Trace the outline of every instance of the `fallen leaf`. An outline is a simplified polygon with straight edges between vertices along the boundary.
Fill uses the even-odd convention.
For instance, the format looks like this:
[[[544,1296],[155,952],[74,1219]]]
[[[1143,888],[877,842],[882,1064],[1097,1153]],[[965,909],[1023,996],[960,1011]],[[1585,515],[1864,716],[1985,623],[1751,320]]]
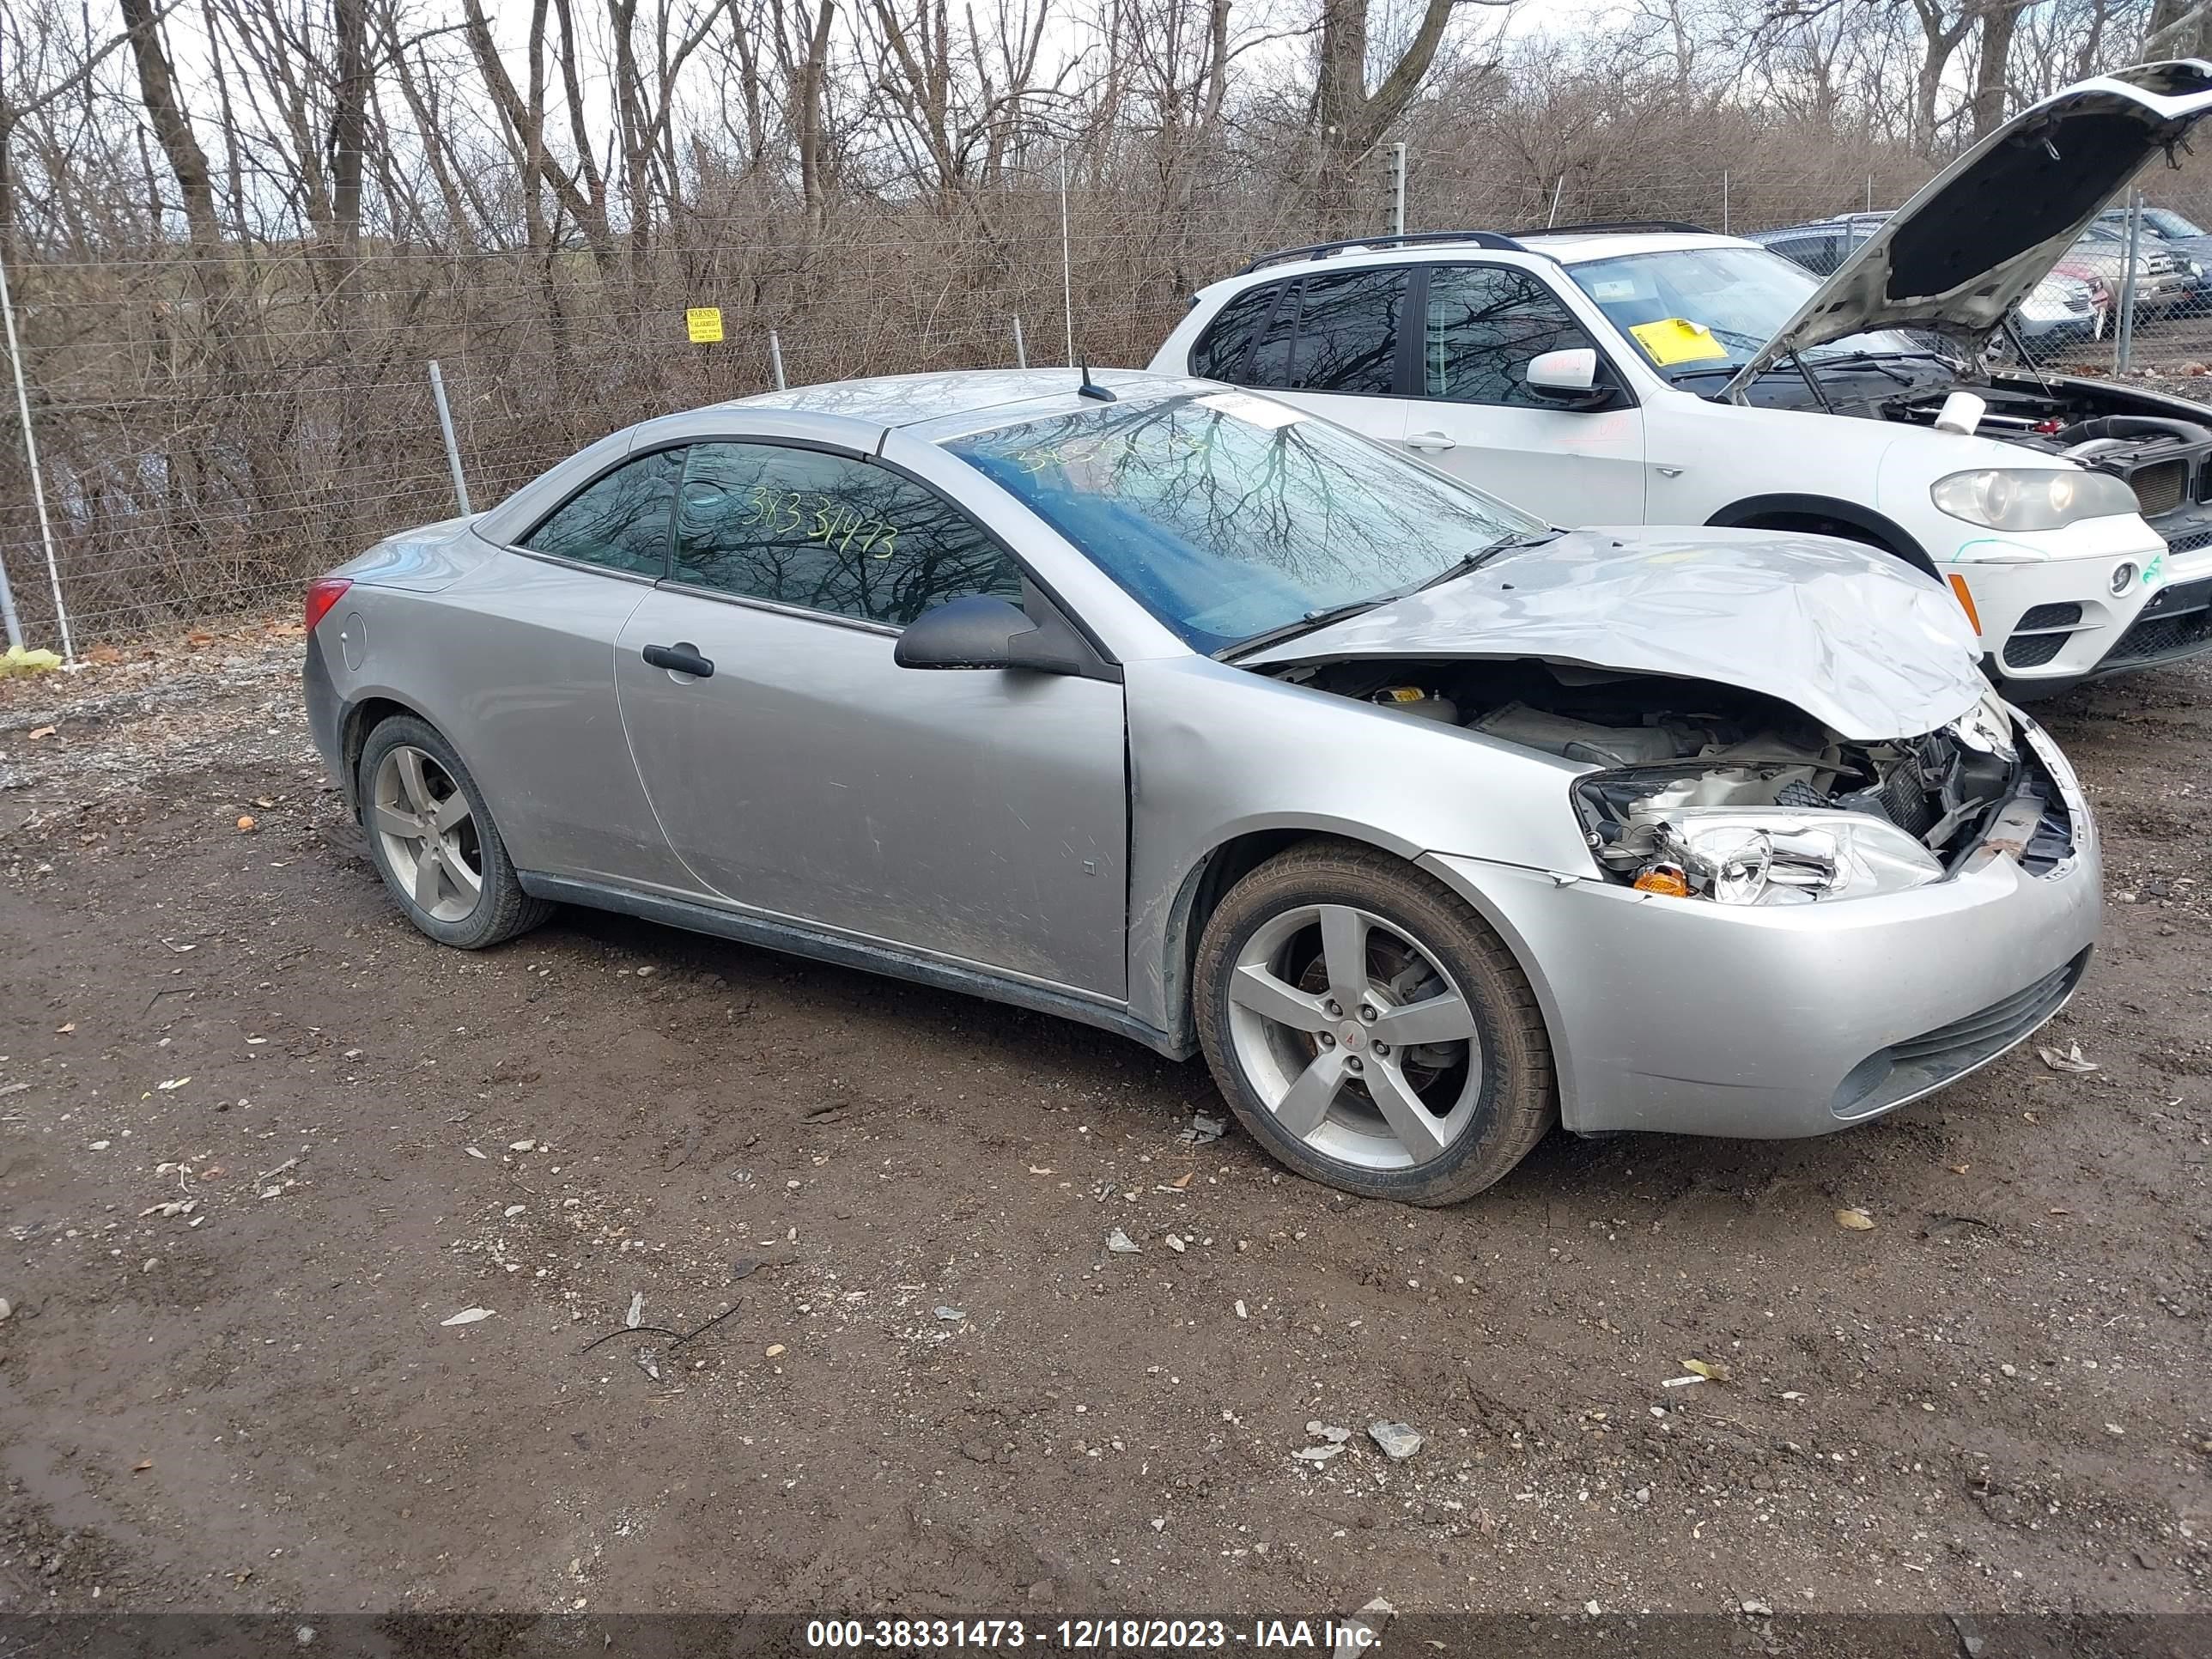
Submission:
[[[786,1345],[780,1343],[769,1345],[765,1351],[766,1358],[774,1358],[781,1356],[787,1352]]]
[[[122,653],[112,645],[104,643],[92,647],[85,654],[84,660],[90,663],[103,665],[111,665],[122,661]]]
[[[251,833],[258,829],[258,820],[251,815],[241,815],[236,821],[236,827],[239,831]]]
[[[473,1158],[480,1159],[488,1159],[488,1155],[483,1152],[474,1146],[466,1146],[464,1149],[466,1154]]]
[[[142,1460],[133,1466],[133,1473],[144,1472],[154,1467],[152,1460]]]
[[[1055,1170],[1050,1167],[1039,1166],[1032,1164],[1029,1168],[1029,1173],[1034,1176],[1049,1176],[1054,1174]]]
[[[629,1306],[626,1316],[626,1328],[635,1329],[641,1324],[645,1304],[645,1297],[642,1291],[636,1291],[634,1294]]]
[[[191,1076],[187,1075],[159,1083],[156,1087],[163,1091],[173,1091],[184,1086],[191,1081]]]
[[[463,1310],[441,1322],[442,1327],[465,1326],[494,1316],[494,1310],[478,1306],[472,1306]]]
[[[57,1029],[57,1034],[66,1035],[73,1032],[76,1028],[74,1020],[64,1024]]]
[[[1835,1213],[1835,1220],[1840,1227],[1853,1231],[1872,1231],[1877,1224],[1863,1208],[1838,1209]]]
[[[31,730],[27,735],[31,741],[40,741],[54,734],[57,729],[56,726],[51,724]]]
[[[2051,1070],[2073,1073],[2089,1073],[2101,1069],[2097,1063],[2087,1060],[2083,1056],[2079,1043],[2075,1041],[2063,1051],[2053,1047],[2039,1047],[2037,1052],[2043,1063]]]
[[[1685,1370],[1704,1377],[1710,1381],[1729,1381],[1732,1374],[1726,1364],[1695,1359],[1686,1359],[1681,1362]]]
[[[1192,1180],[1194,1172],[1187,1170],[1184,1174],[1169,1184],[1176,1190],[1187,1189]]]

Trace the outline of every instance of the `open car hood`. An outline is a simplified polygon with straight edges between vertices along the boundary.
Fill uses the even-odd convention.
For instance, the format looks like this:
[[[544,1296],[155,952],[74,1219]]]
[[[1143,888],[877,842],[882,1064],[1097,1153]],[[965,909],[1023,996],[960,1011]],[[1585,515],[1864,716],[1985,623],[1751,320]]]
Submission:
[[[2053,269],[2085,228],[2155,153],[2172,151],[2197,122],[2212,111],[2212,63],[2188,58],[2142,65],[2081,82],[2023,111],[1936,175],[1852,253],[1729,382],[1725,395],[1737,397],[1765,368],[1790,355],[1870,329],[1915,328],[1945,333],[1975,353],[2016,303]]]
[[[1574,531],[1541,545],[1499,556],[1472,573],[1237,659],[1247,667],[1373,659],[1533,659],[1570,666],[1715,682],[1770,696],[1797,708],[1850,742],[1879,742],[1932,732],[1976,707],[1989,688],[1978,666],[1976,635],[1956,601],[1931,579],[1886,554],[1826,538],[1751,529]]]

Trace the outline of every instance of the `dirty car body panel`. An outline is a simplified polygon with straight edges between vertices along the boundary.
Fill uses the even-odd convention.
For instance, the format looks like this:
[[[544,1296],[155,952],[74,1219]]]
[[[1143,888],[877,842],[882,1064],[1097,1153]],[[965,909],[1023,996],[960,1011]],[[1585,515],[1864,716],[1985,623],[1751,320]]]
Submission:
[[[1844,1127],[1984,1063],[2056,1012],[2085,964],[2098,926],[2098,848],[2087,806],[2057,750],[1986,690],[1957,608],[1936,583],[1863,548],[1804,536],[1636,529],[1560,534],[1328,423],[1209,382],[1105,373],[1096,400],[1067,372],[894,378],[782,393],[648,422],[570,459],[486,515],[386,544],[335,574],[353,583],[310,633],[308,693],[319,745],[357,799],[350,769],[380,715],[402,710],[437,728],[475,777],[526,890],[1066,1014],[1186,1057],[1199,1048],[1191,974],[1207,916],[1256,861],[1314,836],[1384,854],[1442,885],[1501,939],[1541,1008],[1566,1127],[1792,1137]],[[1116,565],[1111,514],[1143,494],[1125,478],[1073,506],[1028,481],[1099,465],[1106,433],[1178,431],[1172,453],[1201,471],[1215,439],[1382,468],[1410,501],[1444,489],[1501,542],[1398,594],[1310,617],[1265,586],[1228,607],[1290,604],[1289,624],[1222,642],[1173,618],[1146,584],[1182,580],[1171,548]],[[860,602],[733,590],[714,557],[623,570],[566,554],[545,526],[639,461],[668,469],[681,549],[690,514],[793,526],[793,545],[866,545],[866,527],[838,516],[860,490],[891,492],[901,545],[920,545],[917,513],[950,513],[930,533],[974,566],[947,585],[944,561],[842,559],[823,581],[915,580],[914,614],[880,594]],[[1919,870],[1904,890],[1730,903],[1631,886],[1638,836],[1674,833],[1673,798],[1646,799],[1654,764],[1715,801],[1806,813],[1816,835],[1877,830]],[[919,672],[897,656],[923,617],[997,599],[1063,645],[1053,665]],[[843,467],[845,495],[749,487],[742,466],[770,450],[781,465]]]

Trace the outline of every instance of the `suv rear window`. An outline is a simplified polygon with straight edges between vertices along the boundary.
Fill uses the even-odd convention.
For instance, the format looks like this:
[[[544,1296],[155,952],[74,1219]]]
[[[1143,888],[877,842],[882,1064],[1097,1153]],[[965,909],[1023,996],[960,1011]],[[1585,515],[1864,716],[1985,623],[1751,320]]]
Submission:
[[[1233,300],[1201,336],[1190,357],[1194,374],[1258,387],[1355,395],[1389,395],[1394,392],[1401,318],[1407,288],[1409,270],[1403,266],[1328,274],[1255,289]]]

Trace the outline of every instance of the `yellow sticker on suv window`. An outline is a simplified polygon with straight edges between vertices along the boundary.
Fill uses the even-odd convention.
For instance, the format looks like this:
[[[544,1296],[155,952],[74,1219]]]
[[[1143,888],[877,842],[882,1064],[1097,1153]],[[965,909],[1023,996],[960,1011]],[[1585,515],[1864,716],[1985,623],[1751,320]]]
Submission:
[[[1664,368],[1683,362],[1725,358],[1729,353],[1704,325],[1677,317],[1632,326],[1630,331],[1656,365]]]

